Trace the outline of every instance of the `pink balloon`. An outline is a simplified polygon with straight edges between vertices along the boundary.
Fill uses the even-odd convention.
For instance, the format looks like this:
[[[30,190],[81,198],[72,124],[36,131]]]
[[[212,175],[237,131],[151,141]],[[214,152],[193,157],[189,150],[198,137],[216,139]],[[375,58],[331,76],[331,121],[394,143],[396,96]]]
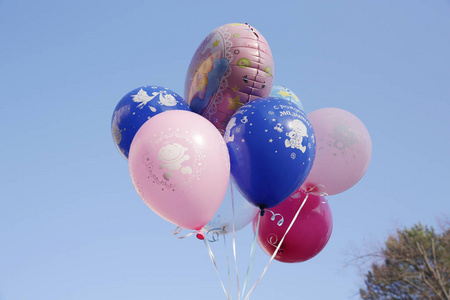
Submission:
[[[205,38],[196,51],[191,61],[186,77],[184,98],[190,106],[192,111],[200,114],[212,122],[219,130],[223,134],[230,118],[240,107],[248,102],[261,97],[266,97],[270,95],[273,83],[274,63],[269,45],[262,34],[248,24],[236,23],[224,25],[215,29]]]
[[[310,259],[318,254],[326,245],[331,235],[332,229],[332,217],[331,210],[326,200],[323,196],[317,196],[310,194],[292,227],[286,236],[277,254],[274,259],[287,263],[302,262]],[[261,217],[257,240],[262,249],[270,256],[272,256],[282,238],[307,194],[300,189],[292,196],[270,210],[266,210],[265,215]],[[253,220],[254,228],[256,227],[257,217]]]
[[[372,145],[370,136],[364,124],[354,115],[344,110],[336,108],[324,108],[309,113],[308,117],[314,129],[316,140],[316,156],[311,171],[301,187],[304,190],[317,195],[332,195],[340,193],[354,186],[364,175],[369,165],[372,151]]]
[[[145,123],[138,131],[132,142],[129,155],[129,168],[131,177],[136,190],[145,203],[156,213],[163,218],[177,225],[187,229],[199,230],[210,221],[219,207],[225,194],[229,180],[230,166],[228,151],[222,136],[212,124],[202,117],[189,111],[173,110],[164,112],[153,117]]]

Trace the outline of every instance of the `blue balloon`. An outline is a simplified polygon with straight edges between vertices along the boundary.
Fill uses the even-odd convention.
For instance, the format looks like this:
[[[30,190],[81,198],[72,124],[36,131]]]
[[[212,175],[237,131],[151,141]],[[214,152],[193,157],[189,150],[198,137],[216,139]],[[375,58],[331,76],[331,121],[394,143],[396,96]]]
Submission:
[[[111,124],[111,129],[114,141],[120,153],[127,159],[132,141],[136,133],[145,122],[152,117],[162,112],[170,110],[190,110],[188,105],[181,96],[166,88],[157,86],[144,86],[135,89],[124,96],[117,105],[114,111]]]
[[[228,123],[224,137],[229,150],[232,176],[238,188],[248,201],[262,209],[273,207],[285,200],[299,188],[309,173],[315,157],[315,138],[312,126],[304,112],[287,100],[273,97],[267,97],[254,100],[241,107],[233,116]]]
[[[272,97],[276,97],[288,100],[296,105],[302,110],[304,110],[302,103],[296,95],[289,89],[283,86],[273,86],[271,92],[270,96]]]

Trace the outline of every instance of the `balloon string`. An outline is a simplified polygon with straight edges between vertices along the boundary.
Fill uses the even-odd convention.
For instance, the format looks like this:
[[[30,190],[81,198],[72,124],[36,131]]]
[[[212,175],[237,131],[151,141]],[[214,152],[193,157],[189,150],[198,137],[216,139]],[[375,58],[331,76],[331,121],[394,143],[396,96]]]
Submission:
[[[172,231],[172,234],[178,239],[183,239],[191,236],[197,233],[199,232],[197,231],[193,231],[183,236],[176,236],[181,233],[182,229],[182,227],[178,226]]]
[[[218,276],[224,293],[227,299],[230,300],[230,297],[227,292],[220,276],[220,275],[215,259],[214,255],[211,249],[207,240],[208,239],[204,239],[204,242],[211,260]]]
[[[247,284],[250,279],[253,268],[254,261],[255,257],[256,246],[257,242],[257,238],[259,230],[261,215],[261,213],[259,213],[258,216],[257,224],[254,236],[253,242],[251,248],[250,261],[249,265],[247,269],[247,272],[243,287],[242,293],[242,297],[244,296]]]
[[[286,236],[295,222],[302,208],[308,199],[309,193],[307,193],[301,205],[295,215],[286,231],[277,247],[273,253],[270,259],[259,278],[252,287],[249,291],[244,300],[248,300],[249,299],[251,294],[256,287],[259,283],[265,274],[269,266],[275,257],[281,247],[282,244]]]
[[[219,239],[219,235],[224,233],[224,228],[213,228],[206,232],[206,234],[205,238],[207,238],[209,242],[217,242]]]
[[[233,243],[233,251],[235,267],[237,286],[237,288],[238,300],[240,300],[241,297],[240,292],[240,281],[238,271],[237,261],[236,248],[235,228],[235,215],[234,196],[232,180],[230,178],[230,185],[232,204],[232,210],[233,222],[232,226],[233,240],[232,245]]]
[[[225,250],[226,253],[227,265],[228,278],[229,290],[228,292],[231,298],[231,274],[230,261],[228,251],[226,240],[226,236],[224,233],[223,237]]]

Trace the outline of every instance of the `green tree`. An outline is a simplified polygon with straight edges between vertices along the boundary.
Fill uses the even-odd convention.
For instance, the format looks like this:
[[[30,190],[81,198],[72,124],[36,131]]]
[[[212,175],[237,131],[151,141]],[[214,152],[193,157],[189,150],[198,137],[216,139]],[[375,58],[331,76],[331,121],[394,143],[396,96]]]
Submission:
[[[396,234],[389,236],[384,246],[372,253],[359,257],[359,259],[368,258],[372,261],[370,269],[365,275],[365,287],[360,289],[360,296],[364,299],[374,300],[385,299],[404,299],[408,300],[425,299],[437,299],[450,300],[450,228],[448,221],[443,227],[442,233],[438,233],[431,227],[424,226],[420,223],[415,225],[411,228],[406,228],[402,230],[397,230]],[[378,262],[373,262],[376,258]]]

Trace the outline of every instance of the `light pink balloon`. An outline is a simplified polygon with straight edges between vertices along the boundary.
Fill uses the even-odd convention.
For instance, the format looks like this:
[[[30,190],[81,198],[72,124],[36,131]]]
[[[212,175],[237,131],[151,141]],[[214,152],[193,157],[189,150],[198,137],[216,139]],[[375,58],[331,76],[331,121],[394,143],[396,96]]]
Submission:
[[[140,128],[132,142],[129,155],[129,167],[132,180],[136,190],[145,203],[156,213],[163,218],[177,225],[187,229],[199,230],[210,221],[219,207],[226,192],[229,180],[230,166],[228,151],[225,143],[219,132],[209,121],[197,114],[188,111],[174,110],[164,112],[153,117]]]
[[[344,110],[336,108],[324,108],[309,113],[308,117],[314,129],[316,140],[316,156],[310,173],[301,187],[303,190],[310,191],[314,194],[318,195],[325,194],[332,195],[340,193],[354,186],[362,177],[365,173],[369,165],[372,151],[372,145],[370,136],[364,124],[354,115]]]

